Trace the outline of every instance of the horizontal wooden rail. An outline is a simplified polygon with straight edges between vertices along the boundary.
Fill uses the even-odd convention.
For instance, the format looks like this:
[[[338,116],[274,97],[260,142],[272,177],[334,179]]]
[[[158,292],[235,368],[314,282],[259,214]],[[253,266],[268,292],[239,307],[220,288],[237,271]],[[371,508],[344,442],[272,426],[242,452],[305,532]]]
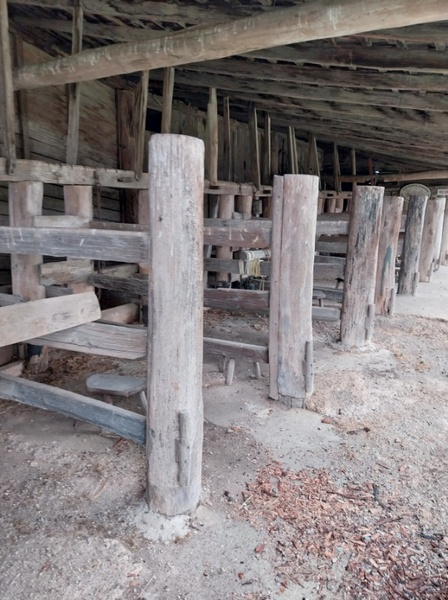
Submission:
[[[204,244],[208,245],[241,247],[246,248],[266,248],[270,246],[271,238],[272,222],[268,220],[257,219],[255,220],[237,220],[215,219],[204,219]]]
[[[84,230],[39,228],[0,227],[0,253],[33,254],[61,257],[94,259],[134,263],[142,262],[147,259],[148,247],[148,234],[137,232],[121,232],[94,230]]]
[[[74,419],[78,419],[109,430],[124,438],[129,439],[140,444],[144,444],[146,440],[146,417],[119,407],[76,393],[44,384],[5,374],[0,374],[0,386],[2,399],[10,400],[45,410],[50,410]]]
[[[235,289],[206,289],[204,292],[204,307],[241,311],[254,312],[268,311],[269,307],[269,292],[265,291],[259,291]]]
[[[318,215],[316,227],[316,238],[323,235],[347,235],[349,226],[349,213],[337,213],[335,214],[324,214]]]
[[[204,353],[212,354],[256,361],[268,363],[268,347],[232,341],[204,337]]]

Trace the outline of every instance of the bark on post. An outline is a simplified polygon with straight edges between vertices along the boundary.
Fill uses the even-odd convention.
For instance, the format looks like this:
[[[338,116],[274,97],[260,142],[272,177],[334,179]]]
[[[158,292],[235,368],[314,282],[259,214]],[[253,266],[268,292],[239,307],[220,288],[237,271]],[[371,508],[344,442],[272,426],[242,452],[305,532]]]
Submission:
[[[404,199],[399,196],[384,196],[383,202],[382,221],[378,252],[375,298],[376,314],[393,316],[395,292],[395,268],[403,205]]]
[[[380,187],[366,187],[355,187],[350,220],[345,273],[345,281],[341,321],[341,341],[344,345],[352,347],[362,347],[371,341],[373,333],[375,290],[378,250],[384,188]]]
[[[439,261],[440,265],[448,265],[448,201],[445,207],[443,223],[443,228],[441,244],[440,255]]]
[[[282,178],[276,176],[274,180],[271,279],[269,331],[270,397],[281,401],[289,407],[303,407],[307,396],[313,392],[312,359],[312,299],[315,243],[319,181],[317,177],[305,175],[286,175]],[[300,263],[300,277],[296,268]]]
[[[218,212],[218,219],[232,219],[233,213],[235,209],[235,196],[231,195],[222,195],[219,197]],[[231,259],[233,256],[232,248],[227,246],[228,247],[217,247],[216,254],[217,258],[222,259]],[[219,272],[217,275],[216,281],[228,283],[230,274],[226,272]]]
[[[148,503],[151,510],[169,516],[192,512],[200,500],[203,429],[202,376],[203,330],[203,203],[204,181],[204,145],[200,139],[179,135],[155,135],[151,138],[149,155],[150,239],[149,262],[151,277],[149,281],[148,340],[148,411],[147,415]]]
[[[17,227],[33,227],[33,217],[42,215],[43,191],[43,184],[39,182],[10,182],[8,195],[9,203],[10,226]],[[38,255],[27,255],[11,254],[12,293],[22,297],[26,300],[36,300],[45,298],[45,288],[40,283],[39,268],[43,261],[42,256]],[[36,373],[45,371],[48,366],[48,351],[46,347],[27,345],[28,370]]]
[[[398,286],[398,294],[409,295],[415,295],[419,278],[418,271],[420,251],[422,236],[424,219],[427,201],[427,196],[412,196],[409,198],[404,240]]]
[[[445,198],[434,198],[428,200],[426,207],[422,236],[418,270],[420,282],[430,282],[434,267],[437,238],[440,220],[442,219],[445,207]]]

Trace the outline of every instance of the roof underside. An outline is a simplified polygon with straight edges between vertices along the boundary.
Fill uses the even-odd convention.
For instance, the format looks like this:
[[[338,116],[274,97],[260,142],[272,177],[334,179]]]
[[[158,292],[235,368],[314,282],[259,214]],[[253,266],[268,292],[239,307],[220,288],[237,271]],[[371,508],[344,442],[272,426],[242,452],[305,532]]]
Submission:
[[[258,51],[245,55],[214,61],[191,64],[176,68],[175,98],[206,109],[209,87],[216,87],[221,98],[229,96],[232,117],[246,121],[251,105],[270,113],[273,127],[280,130],[290,125],[294,126],[299,137],[307,137],[311,131],[319,141],[357,148],[366,154],[409,170],[448,168],[448,20],[437,23],[369,33],[352,37],[331,39]],[[83,0],[84,14],[83,48],[92,48],[116,42],[133,41],[159,35],[165,31],[175,31],[198,24],[226,21],[230,19],[301,3],[289,0],[224,0],[176,2],[109,0]],[[70,55],[73,0],[11,0],[9,4],[11,28],[20,32],[24,38],[54,56]],[[150,73],[150,90],[156,92],[161,91],[163,72],[159,70]],[[133,77],[124,78],[132,85]]]

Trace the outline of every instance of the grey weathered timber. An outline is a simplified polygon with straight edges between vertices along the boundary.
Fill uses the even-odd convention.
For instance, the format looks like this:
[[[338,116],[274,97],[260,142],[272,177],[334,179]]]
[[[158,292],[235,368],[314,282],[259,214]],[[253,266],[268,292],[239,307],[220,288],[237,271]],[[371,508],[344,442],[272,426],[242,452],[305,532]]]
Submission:
[[[272,223],[271,221],[259,219],[255,220],[232,220],[204,219],[204,242],[211,245],[240,247],[247,248],[266,248],[270,247]]]
[[[310,4],[293,6],[215,25],[208,24],[146,41],[138,41],[126,44],[116,44],[82,52],[78,55],[56,59],[42,64],[23,67],[15,73],[14,84],[16,89],[26,89],[88,80],[149,69],[161,68],[226,57],[247,52],[330,37],[341,37],[384,28],[402,27],[420,23],[437,22],[446,9],[445,0],[427,0],[423,3],[416,0],[409,0],[404,11],[401,2],[388,0],[377,0],[366,18],[365,3],[360,0],[339,0],[330,3],[326,0],[318,0]]]
[[[104,394],[112,396],[121,396],[127,398],[133,395],[135,395],[146,389],[147,384],[146,379],[147,378],[141,377],[117,375],[113,373],[90,374],[86,380],[86,385],[87,391],[100,394]]]
[[[426,206],[428,198],[425,196],[410,196],[408,204],[405,235],[401,257],[401,265],[400,269],[397,293],[407,295],[415,294],[419,277],[418,272],[420,252]]]
[[[117,323],[126,324],[133,323],[138,320],[139,310],[138,304],[132,303],[127,303],[119,306],[107,309],[101,311],[101,322]]]
[[[98,300],[93,292],[87,292],[76,296],[42,299],[7,306],[0,309],[0,346],[5,346],[29,340],[33,338],[40,337],[99,319],[101,315]]]
[[[439,259],[440,265],[444,265],[444,266],[448,264],[448,201],[445,207],[442,236],[441,242],[440,257]]]
[[[163,95],[162,116],[161,129],[161,133],[171,133],[171,123],[172,111],[173,97],[175,74],[175,69],[171,67],[167,67],[164,72]]]
[[[203,340],[204,354],[212,354],[222,356],[259,361],[266,363],[268,362],[268,347],[226,340],[204,337]]]
[[[1,399],[14,401],[41,409],[48,410],[107,429],[120,436],[140,444],[144,444],[146,439],[145,424],[146,420],[144,416],[70,391],[14,376],[1,373],[0,378]]]
[[[219,196],[218,205],[218,218],[230,220],[235,209],[235,197],[232,195],[223,195]],[[232,259],[233,253],[232,248],[228,246],[217,247],[216,252],[217,259]],[[229,281],[229,273],[222,271],[217,273],[217,280],[227,282]]]
[[[34,217],[32,223],[34,227],[45,228],[88,228],[90,220],[82,217],[73,216],[57,215],[52,215],[50,216],[38,216]]]
[[[440,253],[435,251],[440,223],[443,219],[446,201],[445,198],[430,198],[427,202],[423,227],[418,267],[420,282],[430,282],[435,263],[435,255]]]
[[[205,163],[206,174],[212,186],[217,184],[218,178],[218,116],[217,93],[216,88],[211,87],[209,91],[209,101],[207,105],[207,139]]]
[[[79,326],[43,337],[30,340],[33,344],[45,345],[49,347],[89,354],[134,360],[144,358],[147,352],[147,332],[146,328],[97,322]]]
[[[88,222],[92,221],[93,217],[93,207],[92,186],[64,186],[63,190],[64,198],[64,205],[66,218],[86,220]],[[74,293],[78,293],[87,291],[91,291],[95,290],[85,282],[73,282],[71,286]],[[67,227],[77,227],[74,225],[67,225]],[[93,263],[91,263],[91,268],[93,271]]]
[[[46,286],[61,285],[86,283],[89,276],[92,272],[92,266],[90,260],[80,259],[69,259],[71,260],[41,264],[39,269],[40,275],[40,284]]]
[[[195,509],[200,499],[203,431],[202,372],[203,350],[203,204],[204,182],[204,146],[202,140],[180,135],[153,135],[150,141],[149,161],[150,231],[151,242],[149,256],[150,277],[148,311],[148,388],[147,439],[148,481],[147,498],[151,510],[170,516],[190,512]]]
[[[436,235],[434,247],[433,262],[434,267],[433,268],[434,272],[438,270],[440,266],[440,258],[442,245],[442,241],[444,222],[444,217],[446,205],[447,204],[445,195],[440,195],[439,193],[438,197],[441,201],[442,207],[441,213],[438,219]],[[446,194],[446,190],[443,190],[443,194]]]
[[[435,180],[448,180],[448,170],[432,170],[428,171],[409,173],[402,173],[394,175],[386,175],[381,178],[385,182],[405,182],[412,181]]]
[[[382,219],[378,251],[377,271],[376,276],[375,301],[376,309],[377,314],[393,316],[393,299],[395,295],[395,268],[398,246],[398,242],[401,225],[403,204],[404,200],[401,196],[384,196],[383,200]]]
[[[318,215],[316,229],[316,236],[327,235],[348,235],[349,223],[350,216],[348,213],[326,214]]]
[[[238,195],[236,198],[236,208],[239,213],[244,215],[251,219],[252,215],[253,194],[247,194],[245,195]]]
[[[6,154],[6,170],[9,174],[14,172],[16,163],[15,117],[14,97],[12,75],[12,64],[10,48],[10,44],[7,0],[0,0],[0,126],[0,131],[3,130],[4,151]]]
[[[269,307],[269,292],[263,291],[256,291],[240,289],[210,289],[204,290],[204,306],[211,308],[218,308],[237,311],[239,310],[253,312],[266,311]]]
[[[313,273],[319,181],[318,177],[306,175],[287,175],[282,178],[274,177],[273,212],[273,227],[271,291],[269,337],[270,359],[270,397],[281,401],[290,407],[294,406],[302,407],[313,386],[310,377],[310,370],[306,363],[312,359],[307,355],[307,348],[312,340],[312,313]],[[297,267],[300,263],[301,267],[299,273]]]
[[[374,302],[378,251],[384,188],[375,186],[367,187],[354,187],[350,218],[350,227],[347,248],[343,303],[341,319],[341,341],[345,346],[358,347],[364,346],[371,341],[373,330]]]
[[[72,83],[68,85],[68,116],[66,164],[76,164],[78,156],[79,130],[80,107],[81,101],[81,85],[78,83]],[[83,13],[82,0],[74,0],[72,30],[72,44],[71,51],[72,55],[79,53],[82,49],[83,23]]]
[[[337,257],[324,257],[316,256],[314,266],[314,276],[315,280],[324,279],[335,279],[344,275],[345,259],[341,258],[339,262],[326,262],[319,260],[326,258],[333,258],[337,261]],[[216,272],[223,271],[235,274],[240,274],[240,261],[236,259],[225,259],[206,258],[204,261],[205,270],[211,272]],[[262,261],[259,263],[260,275],[264,277],[269,277],[271,270],[271,261]]]
[[[57,257],[88,258],[95,260],[112,260],[131,263],[143,261],[147,257],[148,238],[147,234],[139,232],[126,232],[94,230],[48,229],[42,228],[20,227],[0,227],[0,252],[23,254],[44,254]]]

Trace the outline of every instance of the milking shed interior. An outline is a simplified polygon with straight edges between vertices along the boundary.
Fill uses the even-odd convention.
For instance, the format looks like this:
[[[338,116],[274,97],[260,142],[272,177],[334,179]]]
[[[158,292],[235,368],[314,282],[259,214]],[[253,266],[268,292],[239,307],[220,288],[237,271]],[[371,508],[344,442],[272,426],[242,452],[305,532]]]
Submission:
[[[445,195],[448,186],[447,75],[448,11],[445,0],[364,2],[359,0],[152,1],[100,0],[0,0],[1,49],[0,78],[0,333],[0,397],[56,411],[98,425],[147,446],[148,470],[147,498],[151,509],[170,516],[193,510],[200,499],[202,447],[202,353],[219,355],[230,386],[236,360],[250,360],[259,376],[261,363],[269,363],[269,397],[290,407],[302,407],[313,390],[313,320],[340,320],[343,346],[365,346],[373,337],[375,313],[393,316],[395,293],[415,294],[419,282],[429,281],[432,271],[447,263],[448,229]],[[20,377],[23,361],[29,373],[46,369],[53,348],[132,360],[147,356],[147,379],[129,381],[113,375],[90,380],[90,390],[106,394],[140,394],[147,417],[92,398]],[[202,337],[203,307],[269,314],[269,335],[264,345]]]

